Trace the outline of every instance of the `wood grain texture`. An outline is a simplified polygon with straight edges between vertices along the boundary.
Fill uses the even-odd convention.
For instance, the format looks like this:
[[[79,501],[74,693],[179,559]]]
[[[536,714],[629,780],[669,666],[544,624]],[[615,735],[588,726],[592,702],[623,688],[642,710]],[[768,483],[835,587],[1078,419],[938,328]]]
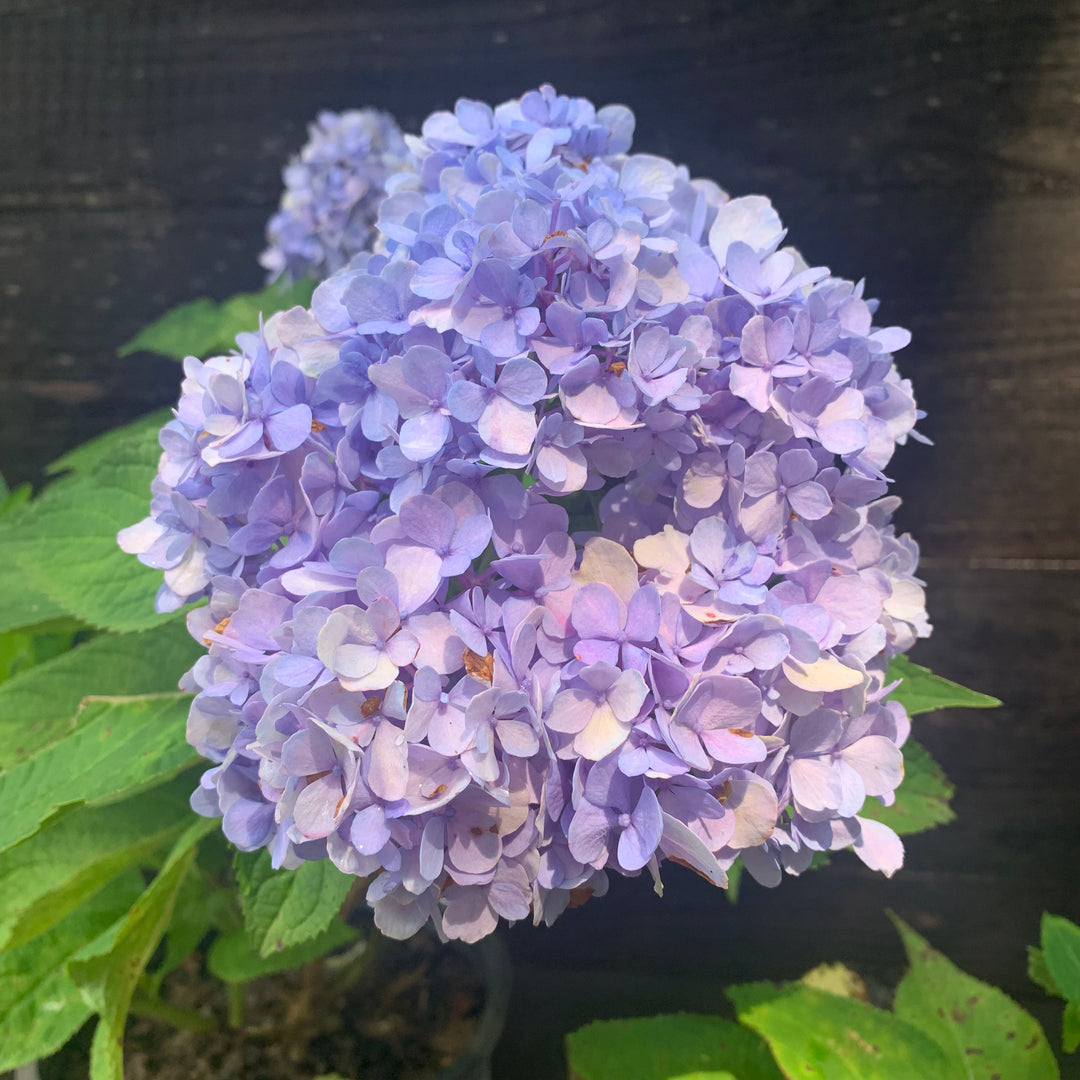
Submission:
[[[721,984],[751,977],[789,977],[826,958],[846,960],[887,981],[899,974],[902,953],[882,910],[890,905],[972,972],[1017,993],[1056,1033],[1057,1019],[1024,977],[1023,945],[1034,940],[1043,907],[1080,919],[1076,774],[1080,759],[1080,666],[1076,661],[1080,584],[1080,10],[1078,0],[801,0],[780,4],[589,0],[329,1],[308,12],[285,0],[200,0],[184,5],[56,0],[0,0],[0,467],[10,480],[39,479],[44,463],[96,432],[175,398],[177,367],[145,356],[116,361],[114,348],[171,304],[258,286],[262,228],[280,193],[280,168],[318,108],[380,104],[410,128],[460,94],[500,100],[544,79],[600,102],[623,100],[638,113],[637,147],[679,159],[736,193],[769,192],[806,257],[868,282],[886,320],[911,327],[916,339],[899,361],[915,384],[934,446],[901,448],[892,473],[905,500],[900,522],[922,541],[935,634],[914,658],[1007,701],[997,713],[952,712],[921,719],[918,732],[958,785],[956,824],[909,842],[908,868],[887,883],[850,860],[771,892],[749,886],[736,909],[694,877],[672,872],[662,903],[643,881],[618,881],[610,898],[569,914],[551,930],[513,929],[518,976],[509,1028],[496,1060],[496,1076],[549,1080],[562,1075],[561,1034],[593,1016],[718,1004]]]

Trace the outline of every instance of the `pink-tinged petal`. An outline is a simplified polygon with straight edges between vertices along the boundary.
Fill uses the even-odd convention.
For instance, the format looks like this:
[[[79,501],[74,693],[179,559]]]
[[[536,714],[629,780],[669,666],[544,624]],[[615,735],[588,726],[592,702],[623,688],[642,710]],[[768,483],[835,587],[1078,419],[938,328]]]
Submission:
[[[446,906],[442,919],[442,926],[446,936],[452,940],[459,940],[472,944],[489,934],[497,927],[498,917],[487,902],[487,889],[479,886],[464,886],[452,885],[444,895]]]
[[[500,837],[478,823],[473,824],[470,828],[453,828],[454,822],[451,822],[450,837],[446,852],[447,858],[455,869],[470,874],[483,874],[492,870],[497,864],[501,854],[502,842]]]
[[[547,726],[555,731],[567,734],[576,734],[582,731],[590,721],[596,708],[596,698],[591,692],[574,688],[562,691],[556,695],[550,714],[546,721]]]
[[[537,430],[535,411],[532,406],[520,406],[505,398],[498,396],[492,399],[479,418],[477,430],[488,446],[501,453],[526,456],[531,451]]]
[[[594,761],[599,761],[617,749],[625,742],[630,730],[630,724],[620,720],[609,705],[603,704],[596,708],[586,727],[574,738],[574,749],[581,757]]]
[[[332,773],[308,784],[297,795],[293,809],[293,816],[297,827],[307,839],[319,839],[325,837],[335,829],[347,799],[343,793],[340,778]]]
[[[419,649],[413,660],[418,668],[430,667],[440,675],[447,675],[460,670],[463,665],[462,656],[465,649],[465,643],[455,630],[451,617],[444,612],[438,611],[420,615],[414,615],[409,618],[407,628],[419,642]]]
[[[730,390],[736,396],[745,400],[758,412],[767,412],[769,408],[769,396],[771,389],[771,378],[767,371],[760,368],[736,364],[731,367]]]
[[[865,784],[867,796],[883,796],[892,793],[901,783],[904,773],[903,755],[892,740],[880,735],[868,735],[841,751],[842,759],[859,774]]]
[[[620,721],[629,724],[636,718],[648,694],[648,689],[641,674],[636,669],[622,672],[607,694],[607,702]]]
[[[404,798],[407,790],[409,774],[408,759],[409,746],[403,731],[388,721],[383,721],[377,728],[375,736],[365,755],[365,780],[369,788],[378,798],[391,802]]]
[[[598,867],[602,867],[607,860],[609,835],[611,831],[611,822],[606,812],[583,800],[575,813],[567,833],[568,844],[571,855],[581,863]]]
[[[882,613],[883,599],[879,592],[855,573],[828,577],[814,600],[843,626],[845,634],[858,634],[869,628],[878,620]]]
[[[539,739],[536,732],[531,725],[523,721],[511,720],[497,721],[496,730],[499,741],[504,751],[512,756],[525,758],[532,757],[539,749]]]
[[[720,729],[702,731],[700,736],[702,743],[709,754],[716,762],[731,765],[740,765],[763,761],[766,756],[766,747],[760,738],[741,729]]]
[[[575,658],[589,665],[600,663],[614,665],[618,664],[619,656],[619,647],[616,642],[602,639],[590,639],[576,642],[573,650]]]
[[[406,630],[400,630],[387,642],[386,653],[395,665],[400,668],[412,663],[417,655],[419,648],[419,641],[413,634]]]
[[[825,692],[850,688],[860,685],[866,678],[861,672],[844,664],[832,657],[823,657],[812,663],[803,663],[790,656],[783,663],[783,672],[792,684],[801,689],[812,692]]]
[[[699,837],[681,821],[666,812],[662,814],[663,829],[661,847],[667,856],[679,859],[701,874],[718,887],[727,887],[727,875],[718,863],[714,855]]]
[[[583,638],[614,638],[623,625],[623,611],[619,599],[608,586],[598,583],[588,583],[578,590],[574,597],[572,608],[572,623],[579,636]]]
[[[427,738],[429,746],[444,756],[453,757],[459,755],[470,745],[471,733],[466,722],[465,714],[458,709],[451,706],[443,706],[432,715],[428,728]]]
[[[493,910],[509,921],[516,921],[527,917],[530,911],[531,897],[526,877],[521,883],[501,879],[497,877],[488,888],[488,901]]]
[[[734,814],[735,826],[730,842],[732,848],[739,849],[758,846],[770,837],[775,829],[778,810],[776,794],[769,783],[745,773],[740,777],[734,777],[725,782],[721,793],[725,810]]]
[[[442,581],[441,570],[443,560],[436,551],[425,547],[394,545],[386,553],[386,568],[397,580],[399,587],[399,607],[402,615],[406,616],[415,611],[434,596]]]
[[[904,850],[903,843],[894,831],[882,823],[857,816],[856,820],[860,827],[860,835],[854,845],[855,854],[871,869],[882,872],[886,877],[891,877],[903,864]]]
[[[811,811],[819,811],[838,808],[843,798],[841,779],[831,761],[823,758],[801,758],[793,761],[790,767],[790,780],[793,798],[800,809]]]

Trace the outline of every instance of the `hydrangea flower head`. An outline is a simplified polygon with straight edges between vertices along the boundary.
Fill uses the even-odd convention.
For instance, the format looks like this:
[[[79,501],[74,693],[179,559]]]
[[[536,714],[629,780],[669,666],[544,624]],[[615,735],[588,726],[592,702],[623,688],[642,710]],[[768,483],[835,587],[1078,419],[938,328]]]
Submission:
[[[766,885],[806,868],[815,852],[851,847],[867,865],[891,875],[903,861],[899,838],[860,812],[867,798],[892,802],[910,724],[901,705],[885,700],[887,660],[929,632],[913,540],[895,533],[885,467],[919,415],[892,356],[909,341],[905,330],[874,327],[875,301],[785,247],[781,219],[763,196],[734,197],[659,156],[631,152],[632,113],[560,96],[548,85],[495,108],[469,100],[428,118],[378,209],[376,243],[318,285],[311,306],[274,314],[229,357],[188,361],[177,418],[165,427],[150,519],[120,534],[123,546],[166,573],[159,608],[209,596],[187,621],[208,650],[182,683],[194,693],[188,738],[213,764],[192,800],[243,850],[269,848],[278,867],[329,857],[344,873],[374,876],[367,895],[386,934],[407,937],[430,919],[444,936],[476,941],[503,919],[551,922],[571,903],[606,891],[608,872],[655,877],[674,859],[721,886],[736,859]]]
[[[342,112],[322,111],[309,127],[309,141],[283,171],[285,187],[279,210],[266,225],[269,246],[259,259],[272,280],[283,274],[294,281],[308,276],[320,279],[347,265],[352,256],[368,247],[378,207],[385,195],[386,179],[406,165],[407,152],[400,129],[389,114],[371,109]]]

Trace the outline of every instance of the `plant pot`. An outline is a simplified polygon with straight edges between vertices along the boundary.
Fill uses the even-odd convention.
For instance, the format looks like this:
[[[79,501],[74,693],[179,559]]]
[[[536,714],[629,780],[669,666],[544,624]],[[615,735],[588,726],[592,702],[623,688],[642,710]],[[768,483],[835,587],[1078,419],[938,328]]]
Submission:
[[[511,985],[511,971],[506,947],[500,935],[495,933],[473,947],[454,942],[440,946],[433,935],[421,934],[413,942],[400,943],[379,939],[373,974],[362,986],[364,997],[376,1002],[393,997],[395,984],[421,982],[409,966],[424,970],[428,985],[419,987],[421,995],[446,991],[447,969],[465,976],[473,1002],[479,989],[480,1006],[468,1010],[473,1026],[452,1061],[428,1072],[418,1068],[415,1060],[396,1063],[389,1050],[373,1069],[362,1064],[359,1075],[350,1069],[276,1072],[293,1080],[364,1080],[403,1077],[413,1080],[491,1080],[491,1057],[503,1030]],[[244,1046],[271,1039],[297,1021],[287,1015],[290,991],[282,992],[282,974],[261,979],[263,993],[252,983],[248,992],[247,1025],[238,1031],[224,1027],[205,1035],[178,1032],[161,1021],[138,1017],[130,1020],[125,1041],[125,1076],[156,1080],[159,1075],[197,1078],[201,1080],[263,1080],[270,1074],[244,1054]],[[85,1080],[87,1052],[93,1028],[91,1023],[57,1055],[40,1062],[40,1080]],[[197,1011],[222,1021],[225,1011],[223,984],[194,969],[181,977],[189,1000],[181,1002],[187,1008],[208,988],[221,1000],[205,1001]],[[378,1018],[341,1016],[336,1033],[318,1037],[326,1041],[356,1039],[360,1025],[378,1028]],[[335,972],[310,969],[305,991],[316,990],[315,1012],[306,1023],[317,1024],[319,983],[335,979]],[[32,1063],[0,1080],[39,1080],[36,1066]],[[273,1014],[261,1012],[274,979],[280,1009]],[[167,1071],[159,1073],[161,1062],[152,1055],[169,1045]],[[412,1036],[391,1030],[387,1045]]]

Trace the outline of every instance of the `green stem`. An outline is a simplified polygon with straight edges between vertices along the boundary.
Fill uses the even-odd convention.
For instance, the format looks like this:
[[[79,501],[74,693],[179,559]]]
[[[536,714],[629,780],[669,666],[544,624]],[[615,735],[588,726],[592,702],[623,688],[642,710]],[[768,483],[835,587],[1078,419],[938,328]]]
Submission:
[[[136,995],[131,1002],[130,1011],[135,1014],[167,1022],[177,1029],[204,1033],[214,1031],[217,1027],[215,1021],[195,1011],[174,1006],[163,1000]]]
[[[228,1023],[231,1028],[239,1030],[244,1027],[244,984],[239,982],[229,982],[227,986],[228,1002]]]

